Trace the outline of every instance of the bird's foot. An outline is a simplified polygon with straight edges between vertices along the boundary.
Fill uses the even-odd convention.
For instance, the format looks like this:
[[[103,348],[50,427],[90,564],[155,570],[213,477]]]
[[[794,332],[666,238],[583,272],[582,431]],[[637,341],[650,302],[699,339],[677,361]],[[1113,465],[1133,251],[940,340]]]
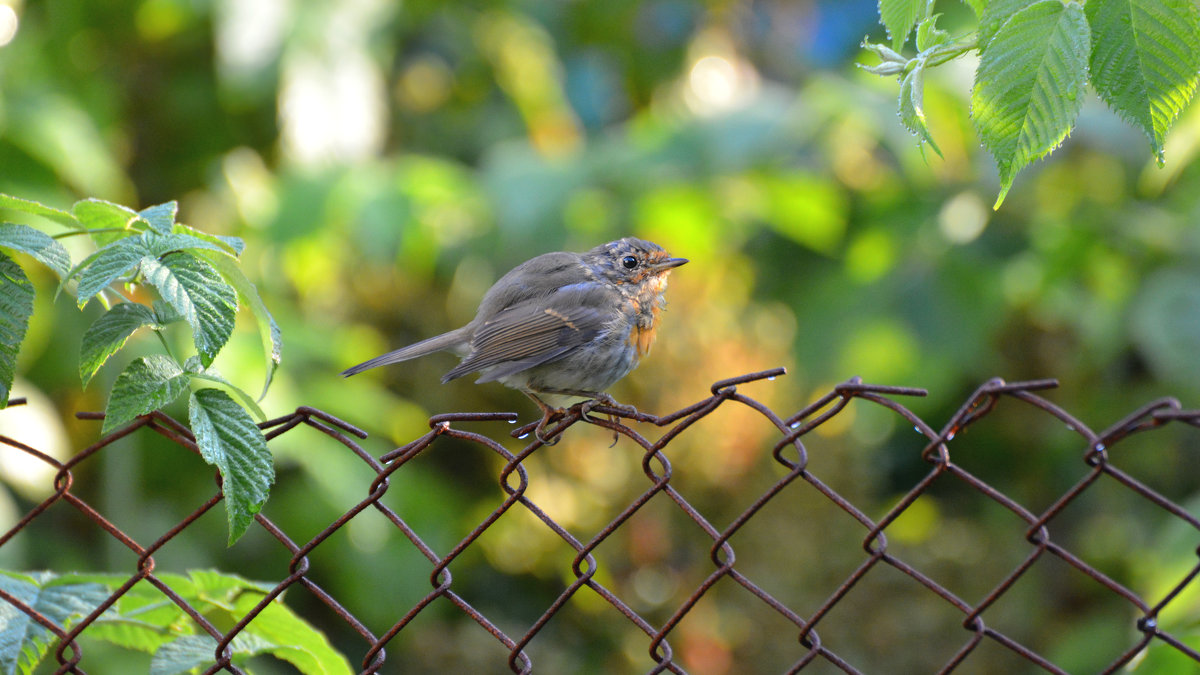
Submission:
[[[543,416],[534,429],[534,435],[536,439],[544,445],[551,446],[559,442],[561,435],[548,436],[546,433],[546,427],[552,423],[563,418],[566,412],[562,409],[555,409],[547,407],[543,411]]]
[[[595,397],[582,403],[581,412],[585,416],[597,407],[603,406],[617,410],[619,415],[623,417],[637,417],[638,411],[635,406],[619,403],[610,395],[606,393],[598,393]],[[610,418],[616,415],[610,414]]]
[[[600,393],[595,397],[580,404],[581,415],[585,418],[589,418],[589,414],[597,407],[602,406],[619,411],[619,415],[609,412],[605,413],[610,424],[620,425],[619,417],[633,417],[637,416],[637,410],[634,406],[621,404],[606,393]],[[619,432],[613,427],[613,440],[609,447],[614,447],[619,439]]]

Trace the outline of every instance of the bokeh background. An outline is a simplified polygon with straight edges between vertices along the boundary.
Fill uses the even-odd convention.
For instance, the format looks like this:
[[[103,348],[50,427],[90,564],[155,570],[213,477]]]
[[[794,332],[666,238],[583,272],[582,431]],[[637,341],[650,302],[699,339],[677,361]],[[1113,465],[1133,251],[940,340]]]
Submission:
[[[141,207],[178,199],[184,223],[247,240],[244,264],[284,331],[283,364],[262,406],[272,415],[311,404],[369,430],[368,449],[378,455],[423,433],[430,413],[535,409],[519,394],[499,386],[437,380],[455,361],[445,354],[343,380],[337,372],[380,352],[465,324],[488,285],[514,264],[548,250],[580,250],[633,233],[693,261],[672,275],[668,311],[653,355],[612,393],[642,410],[665,413],[704,397],[712,381],[782,364],[788,376],[744,388],[786,416],[848,378],[929,389],[909,406],[937,427],[987,377],[1060,379],[1050,398],[1098,429],[1159,395],[1200,407],[1200,164],[1200,113],[1193,105],[1168,138],[1165,168],[1155,166],[1144,138],[1092,98],[1064,147],[1019,176],[1002,209],[991,210],[998,181],[969,121],[970,57],[937,69],[927,80],[927,115],[944,157],[921,151],[896,117],[897,82],[857,70],[862,36],[882,37],[873,0],[741,1],[463,2],[360,0],[5,0],[0,18],[0,191],[62,207],[89,196]],[[101,310],[53,298],[53,276],[22,258],[40,291],[15,390],[32,404],[0,415],[3,433],[64,456],[96,440],[99,424],[74,420],[76,410],[99,410],[122,363],[113,363],[84,391],[77,376],[80,335]],[[745,572],[805,616],[862,560],[861,527],[799,485],[782,493],[734,542]],[[959,615],[898,574],[874,576],[823,624],[823,643],[868,672],[922,672],[944,664],[967,638]],[[1028,553],[1020,521],[993,503],[948,484],[925,497],[889,533],[906,557],[973,603]],[[1131,610],[1061,564],[1043,563],[1017,586],[990,621],[1073,672],[1096,670],[1133,642]],[[144,433],[80,467],[76,489],[142,542],[156,538],[213,491],[209,467]],[[531,518],[509,513],[452,568],[459,593],[519,635],[570,581],[570,550]],[[706,536],[661,496],[598,551],[602,582],[660,624],[711,570]],[[384,519],[369,511],[313,555],[314,577],[380,634],[429,589],[429,565]],[[1162,512],[1114,487],[1062,517],[1062,541],[1119,581],[1149,594],[1188,561],[1195,543]],[[892,415],[856,405],[809,441],[814,473],[877,518],[925,473],[921,438]],[[530,458],[531,495],[584,540],[646,487],[637,448],[581,426],[565,441]],[[1038,512],[1085,473],[1078,436],[1016,405],[956,441],[959,461]],[[677,487],[721,528],[784,472],[768,456],[775,432],[732,407],[671,445]],[[442,441],[393,482],[387,501],[443,552],[501,502],[498,459],[473,447]],[[722,584],[687,617],[671,642],[694,673],[779,672],[803,654],[792,629],[745,592]],[[279,475],[266,514],[304,541],[366,495],[373,475],[345,450],[317,434],[289,433],[273,444]],[[529,648],[544,672],[645,672],[647,640],[603,603],[579,596]],[[400,672],[506,672],[504,649],[446,603],[436,603],[388,647]],[[61,504],[47,524],[0,549],[0,565],[14,569],[132,570],[129,551]],[[221,513],[200,520],[156,557],[162,570],[216,567],[266,581],[287,575],[287,555],[259,530],[227,550]],[[1174,500],[1191,504],[1200,482],[1196,435],[1165,430],[1144,444],[1125,443],[1121,465]],[[50,492],[47,475],[4,454],[0,517],[8,524]],[[250,392],[262,386],[262,350],[248,314],[215,366]],[[296,589],[287,598],[357,663],[364,650],[353,635]],[[981,673],[1026,669],[995,645],[970,662]],[[974,19],[963,3],[942,2],[943,26],[967,31]],[[97,647],[95,672],[117,672],[141,661]],[[479,429],[504,438],[504,424]]]

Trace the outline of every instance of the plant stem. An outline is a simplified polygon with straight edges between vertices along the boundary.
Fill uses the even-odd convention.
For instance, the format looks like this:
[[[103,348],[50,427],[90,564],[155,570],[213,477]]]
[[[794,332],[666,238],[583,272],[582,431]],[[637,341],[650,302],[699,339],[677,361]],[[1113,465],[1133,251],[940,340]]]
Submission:
[[[96,233],[125,232],[133,232],[125,228],[95,228],[97,229],[73,230],[52,235],[51,236],[52,239],[58,239],[80,235],[88,235]]]

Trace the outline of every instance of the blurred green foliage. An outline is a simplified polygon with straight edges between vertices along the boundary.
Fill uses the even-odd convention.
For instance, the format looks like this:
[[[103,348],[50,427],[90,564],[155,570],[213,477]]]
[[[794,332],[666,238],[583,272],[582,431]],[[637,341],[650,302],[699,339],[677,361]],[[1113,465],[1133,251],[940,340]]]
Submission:
[[[1161,394],[1198,405],[1199,111],[1187,109],[1166,141],[1167,168],[1157,169],[1140,134],[1090,98],[1067,145],[1020,175],[999,212],[988,208],[999,181],[965,113],[973,64],[957,60],[926,77],[924,108],[943,157],[926,160],[895,114],[895,86],[853,67],[864,32],[883,40],[873,0],[697,4],[660,0],[599,3],[167,0],[122,3],[46,1],[12,3],[16,33],[0,50],[0,190],[63,208],[84,195],[141,206],[179,199],[181,218],[201,230],[245,238],[244,265],[284,332],[283,362],[263,407],[270,416],[311,404],[369,430],[375,455],[424,433],[428,414],[466,410],[537,412],[518,394],[499,386],[436,382],[455,360],[445,354],[343,380],[336,373],[366,357],[466,323],[485,289],[510,266],[546,250],[581,250],[628,233],[651,239],[693,262],[672,276],[667,315],[653,354],[612,393],[642,410],[664,413],[704,397],[712,380],[785,364],[789,376],[745,388],[786,416],[848,377],[930,389],[912,408],[936,426],[986,377],[1061,379],[1050,398],[1098,429]],[[808,487],[784,490],[733,541],[741,570],[804,616],[861,564],[863,529]],[[897,521],[892,550],[974,603],[1028,555],[1023,523],[1005,509],[946,481]],[[866,671],[916,672],[938,668],[967,640],[959,614],[898,573],[873,574],[821,625],[822,642]],[[95,441],[99,424],[73,419],[73,411],[100,409],[117,367],[80,389],[74,354],[94,318],[39,293],[14,393],[32,404],[0,415],[0,432],[62,457]],[[1134,641],[1129,609],[1062,564],[1042,561],[990,612],[987,621],[1072,671],[1098,670]],[[74,489],[139,541],[154,540],[214,492],[211,468],[150,434],[136,434],[77,468]],[[522,634],[569,582],[572,551],[530,516],[507,514],[452,566],[456,590],[510,632]],[[711,571],[710,540],[669,501],[657,498],[597,551],[599,579],[653,622],[662,623]],[[312,577],[380,635],[429,590],[429,563],[379,514],[368,509],[311,554]],[[808,442],[812,473],[877,518],[925,473],[920,438],[890,414],[857,404]],[[531,498],[584,539],[646,488],[639,451],[591,428],[574,428],[565,442],[529,458]],[[1078,436],[1014,404],[955,441],[956,461],[1039,512],[1085,473]],[[783,473],[768,456],[773,432],[732,407],[671,444],[675,486],[721,529]],[[503,500],[496,457],[442,440],[392,479],[386,499],[437,551],[445,552]],[[1169,516],[1110,484],[1064,514],[1051,533],[1115,579],[1145,593],[1163,591],[1145,561],[1176,571],[1196,542],[1167,550]],[[803,655],[792,628],[739,588],[721,583],[686,617],[671,640],[684,665],[695,673],[780,672]],[[264,513],[305,542],[366,495],[374,473],[334,442],[299,429],[272,441],[279,477]],[[599,600],[581,592],[529,647],[545,672],[641,672],[651,668],[645,637]],[[137,556],[61,503],[0,550],[2,568],[129,572]],[[414,672],[504,672],[505,650],[488,634],[439,601],[387,646]],[[155,556],[160,571],[214,567],[261,581],[289,574],[286,552],[257,527],[227,550],[220,514],[208,513]],[[1167,429],[1121,445],[1114,461],[1178,502],[1196,495],[1196,437]],[[9,524],[50,492],[51,479],[0,457],[6,486],[0,514]],[[235,334],[214,365],[243,389],[259,386],[262,346],[249,325]],[[296,588],[285,599],[357,664],[365,650],[357,636]],[[979,672],[1008,672],[1018,664],[994,643],[972,660]],[[945,1],[941,25],[952,31],[971,10]]]

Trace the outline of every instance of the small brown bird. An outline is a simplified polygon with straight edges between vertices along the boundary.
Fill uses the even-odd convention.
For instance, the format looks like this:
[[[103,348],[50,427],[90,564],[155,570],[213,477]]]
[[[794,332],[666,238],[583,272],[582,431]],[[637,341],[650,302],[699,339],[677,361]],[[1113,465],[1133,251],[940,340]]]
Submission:
[[[472,372],[482,373],[477,383],[497,381],[526,393],[544,413],[543,426],[556,411],[543,397],[579,397],[613,403],[604,391],[634,368],[651,347],[665,302],[664,297],[669,271],[689,261],[672,257],[657,244],[634,238],[625,238],[595,247],[585,253],[553,252],[530,259],[505,274],[485,293],[474,319],[465,326],[385,354],[345,370],[345,377],[379,366],[400,362],[448,349],[463,356],[461,363],[442,377],[444,383]]]

